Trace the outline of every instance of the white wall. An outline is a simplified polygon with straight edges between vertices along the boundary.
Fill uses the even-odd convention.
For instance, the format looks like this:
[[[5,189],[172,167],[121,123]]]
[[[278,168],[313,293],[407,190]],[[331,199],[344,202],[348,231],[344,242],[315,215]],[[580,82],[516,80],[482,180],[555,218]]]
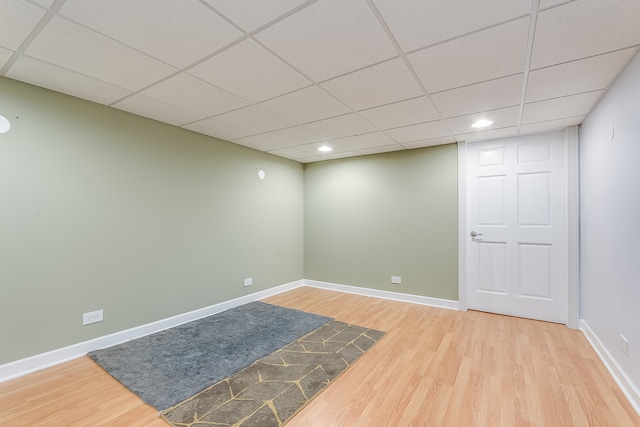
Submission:
[[[581,317],[602,346],[601,351],[613,369],[618,371],[627,382],[627,391],[636,402],[636,407],[640,401],[638,390],[640,383],[640,167],[638,161],[640,157],[640,54],[636,56],[584,122],[581,131]],[[624,335],[630,342],[630,356],[626,356],[620,349],[620,335]],[[613,128],[616,132],[611,140]]]

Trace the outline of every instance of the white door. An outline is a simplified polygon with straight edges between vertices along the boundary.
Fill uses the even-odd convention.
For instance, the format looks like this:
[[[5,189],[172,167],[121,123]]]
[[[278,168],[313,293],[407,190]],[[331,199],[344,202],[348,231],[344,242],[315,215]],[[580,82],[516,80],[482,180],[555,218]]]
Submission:
[[[470,309],[562,323],[567,323],[568,299],[566,237],[566,172],[565,161],[566,141],[564,132],[558,132],[467,144],[467,304]]]

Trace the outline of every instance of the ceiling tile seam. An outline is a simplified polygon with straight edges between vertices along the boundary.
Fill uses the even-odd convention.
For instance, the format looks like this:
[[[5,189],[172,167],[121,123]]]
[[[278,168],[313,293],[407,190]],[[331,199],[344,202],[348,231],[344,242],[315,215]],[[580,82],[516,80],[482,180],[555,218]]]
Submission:
[[[199,2],[220,16],[224,20],[242,32],[252,38],[256,34],[268,28],[293,15],[315,3],[320,0],[308,0],[268,22],[249,32],[245,30],[213,6],[203,0],[199,0]]]
[[[323,138],[319,141],[299,144],[289,145],[278,148],[280,149],[286,149],[309,145],[317,144],[321,142],[339,142],[340,139],[343,139],[355,137],[381,132],[382,131],[375,131],[371,132],[367,132],[339,137],[335,138]],[[263,135],[281,130],[285,130],[297,127],[304,127],[302,126],[293,126],[291,127],[283,128],[275,130],[237,138],[230,140],[230,142],[234,142],[246,138]],[[318,133],[312,129],[311,129],[305,128],[309,130]]]
[[[365,0],[380,25],[385,32],[387,36],[402,59],[405,65],[424,94],[433,109],[439,115],[440,120],[448,131],[450,136],[453,136],[453,133],[444,119],[444,117],[440,110],[437,106],[413,67],[407,58],[405,53],[396,39],[393,33],[380,12],[373,2],[373,0]]]
[[[318,82],[303,72],[283,58],[259,40],[252,37],[253,41],[273,55],[273,56],[281,61],[295,71],[311,82],[311,85],[300,88],[257,102],[260,103],[264,103],[283,96],[314,86],[318,88],[348,110],[354,113],[355,111],[320,85],[326,81]],[[361,68],[365,69],[378,64],[378,63]],[[344,75],[360,70],[356,70],[343,74]],[[332,77],[330,80],[338,77]],[[387,60],[379,62],[381,63]]]
[[[544,120],[523,124],[523,126],[533,125],[537,124],[554,122],[555,121],[570,119],[577,118],[583,118],[587,116],[585,115],[575,115],[573,116],[564,117],[560,118],[557,118],[549,120]]]
[[[520,133],[526,99],[528,84],[528,80],[535,36],[538,14],[537,9],[539,5],[539,0],[533,0],[532,6],[534,9],[531,13],[530,17],[529,30],[525,60],[522,84],[517,126],[517,133]]]
[[[607,88],[614,82],[617,80],[622,73],[628,66],[635,57],[635,56],[639,54],[640,50],[640,45],[635,45],[637,46],[631,46],[635,48],[633,53],[627,60],[614,76],[609,85]]]
[[[99,35],[113,42],[125,47],[138,53],[157,62],[174,70],[180,71],[181,69],[161,59],[151,55],[147,52],[143,51],[138,48],[133,46],[95,29],[82,22],[70,17],[66,15],[61,12],[57,11],[55,14],[55,16],[63,20],[70,22],[83,28],[86,30]]]
[[[360,67],[326,79],[317,82],[318,85],[320,85],[351,75],[385,63],[390,62],[397,59],[402,56],[398,54],[382,60]]]
[[[132,92],[132,93],[119,99],[108,105],[111,106],[135,95],[140,95],[148,97],[161,102],[162,101],[152,96],[142,93],[152,87],[178,76],[184,74],[199,81],[204,84],[241,100],[248,104],[246,105],[219,113],[213,116],[207,116],[204,118],[212,118],[216,116],[239,110],[251,106],[257,106],[256,103],[216,85],[206,81],[199,77],[182,70],[178,70],[144,87]],[[185,110],[201,115],[201,113]]]
[[[469,87],[491,82],[511,77],[517,76],[523,74],[523,70],[518,72],[489,79],[476,82],[463,85],[446,89],[439,90],[431,93],[431,95],[437,95],[442,93]]]
[[[178,110],[188,113],[194,114],[202,117],[202,115],[196,112],[191,111],[175,105],[164,102],[164,101],[149,97],[145,95],[139,95],[151,99],[162,104],[172,108]],[[118,107],[109,105],[109,107],[117,109],[121,111],[125,111],[140,116],[153,119],[153,120],[160,121],[160,120],[147,116],[142,116],[142,114],[135,112],[128,111]],[[201,121],[206,119],[199,119],[197,120],[180,124],[174,125],[172,126],[183,127],[189,125],[193,123]],[[164,123],[171,124],[171,123],[164,122]]]
[[[414,149],[403,145],[406,144],[410,144],[414,143],[418,141],[429,141],[441,139],[446,137],[436,137],[434,138],[427,138],[423,140],[411,141],[410,142],[398,143],[406,150]],[[458,142],[457,137],[456,139],[455,135],[452,135],[451,138],[455,141],[453,142]]]
[[[601,92],[606,91],[607,88],[599,88],[601,89],[586,90],[588,91],[579,92],[561,96],[557,97],[543,99],[525,103],[525,105],[530,105],[551,101],[583,95],[591,93]]]
[[[261,132],[258,132],[240,137],[234,138],[228,141],[232,142],[247,138],[265,135],[272,133],[291,129],[301,127],[294,123],[293,125],[269,130]],[[234,124],[229,123],[211,116],[210,118],[218,121],[225,124],[238,128],[242,130],[250,131],[248,129],[242,128]],[[290,122],[289,120],[286,121]],[[233,110],[236,111],[238,110]],[[225,114],[227,113],[222,113]],[[285,147],[288,148],[290,147]]]
[[[569,0],[562,3],[556,4],[554,4],[548,7],[539,9],[539,11],[546,11],[560,7],[561,7],[570,3],[572,3],[577,1],[579,0]]]
[[[405,55],[409,56],[416,53],[444,44],[454,41],[483,32],[488,30],[493,29],[502,25],[510,23],[529,16],[532,13],[530,12],[497,23],[475,30],[440,41],[424,46],[410,50],[406,51]]]
[[[243,139],[249,138],[266,135],[272,133],[291,129],[301,127],[298,125],[295,125],[286,127],[275,129],[263,132],[259,132],[235,138],[230,139],[229,142],[235,142],[239,141]],[[246,130],[243,128],[239,128],[238,126],[230,124],[219,119],[218,121],[227,125],[233,126],[242,130]],[[293,146],[280,147],[283,148],[291,148],[295,146]],[[217,120],[215,117],[211,118]],[[300,145],[305,145],[303,144],[297,144]],[[207,118],[203,120],[208,120]]]
[[[31,59],[48,65],[77,75],[82,76],[101,83],[121,89],[128,92],[133,92],[131,89],[125,88],[117,84],[103,80],[99,78],[85,74],[76,70],[73,70],[44,60],[30,55],[22,54],[21,57]],[[107,104],[101,104],[104,105],[109,105]]]
[[[635,48],[636,51],[625,64],[625,67],[629,63],[634,56],[640,49],[640,44],[632,45],[612,50],[599,53],[565,61],[543,66],[536,68],[531,68],[530,71],[537,71],[573,63],[606,55],[613,53],[619,52],[625,50]]]
[[[447,120],[456,119],[462,117],[478,114],[494,112],[510,108],[519,107],[519,104],[511,104],[513,105],[508,105],[496,108],[489,109],[476,111],[468,113],[453,116],[447,117],[444,119]]]
[[[384,129],[382,132],[390,131],[410,127],[427,124],[431,123],[435,123],[440,121],[440,119],[435,119],[437,120],[433,120],[416,123],[409,125],[398,126],[396,127]]]
[[[486,129],[478,131],[474,131],[461,133],[457,133],[455,136],[457,140],[463,141],[466,139],[460,137],[464,135],[480,135],[485,132],[489,132],[493,131],[506,129],[513,128],[517,128],[517,126],[513,125],[509,125],[507,126],[493,127]]]
[[[45,14],[38,22],[27,36],[18,47],[0,70],[0,75],[5,75],[19,58],[42,31],[56,14],[58,9],[64,4],[65,0],[55,0],[49,9],[48,9],[36,4],[38,8],[45,10]]]
[[[198,0],[204,5],[240,31],[245,35],[224,46],[210,54],[181,69],[181,70],[193,77],[244,100],[252,105],[256,105],[287,94],[310,87],[315,83],[311,78],[291,64],[256,38],[254,36],[260,32],[281,21],[318,1],[319,0],[310,0],[294,8],[280,16],[250,32],[245,31],[229,18],[212,6],[202,0]],[[295,89],[289,92],[255,102],[242,98],[242,97],[201,79],[193,74],[189,73],[190,70],[229,49],[247,40],[249,39],[260,46],[282,62],[305,78],[309,81],[309,85],[302,88]]]
[[[289,92],[278,95],[271,98],[259,101],[257,104],[264,103],[295,92],[306,89],[312,86],[316,87],[341,105],[350,112],[314,121],[302,123],[299,123],[300,126],[349,114],[355,114],[363,120],[380,130],[375,124],[358,114],[358,110],[354,109],[338,98],[331,92],[323,87],[322,84],[339,78],[365,70],[396,59],[400,56],[398,55],[376,62],[342,74],[320,81],[316,81],[291,64],[260,41],[256,39],[252,38],[255,42],[272,54],[277,58],[290,67],[312,82],[309,86],[293,90]]]
[[[371,110],[383,107],[391,106],[395,104],[397,104],[422,98],[426,95],[423,94],[421,95],[420,95],[401,100],[391,102],[384,104],[377,105],[373,107],[369,107],[362,109],[356,111],[358,112],[367,112]]]
[[[240,28],[244,35],[236,39],[226,45],[182,68],[177,68],[158,59],[110,37],[109,38],[127,47],[135,50],[144,55],[160,62],[178,71],[169,75],[135,91],[128,95],[119,99],[108,105],[111,106],[126,99],[142,92],[158,84],[184,73],[202,82],[226,93],[234,96],[246,102],[250,105],[257,105],[257,103],[244,98],[227,90],[204,80],[193,74],[189,73],[190,70],[223,52],[249,39],[254,40],[252,37],[258,30],[248,33]],[[108,37],[90,28],[78,23],[89,30]],[[311,0],[307,3],[311,4],[319,0]],[[235,109],[224,112],[230,112],[238,109]],[[305,78],[309,79],[308,77],[301,73]],[[217,10],[213,11],[219,14]],[[275,20],[271,22],[276,22],[279,20]],[[238,108],[239,109],[244,108],[247,106]],[[265,102],[265,100],[258,102]],[[270,53],[274,53],[269,50]]]

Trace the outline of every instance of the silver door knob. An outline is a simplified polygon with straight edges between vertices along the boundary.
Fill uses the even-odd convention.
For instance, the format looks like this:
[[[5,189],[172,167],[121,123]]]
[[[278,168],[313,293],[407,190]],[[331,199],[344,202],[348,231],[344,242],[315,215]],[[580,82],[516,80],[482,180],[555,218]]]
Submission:
[[[482,233],[478,233],[475,231],[471,231],[470,235],[474,238],[478,236],[482,236]]]

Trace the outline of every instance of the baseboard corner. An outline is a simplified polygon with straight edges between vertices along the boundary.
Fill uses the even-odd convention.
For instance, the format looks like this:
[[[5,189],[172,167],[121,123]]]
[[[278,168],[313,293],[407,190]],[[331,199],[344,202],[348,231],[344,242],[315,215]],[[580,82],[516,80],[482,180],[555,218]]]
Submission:
[[[579,319],[579,327],[598,356],[636,412],[640,415],[640,391],[613,357],[597,335],[590,327],[584,319]]]

